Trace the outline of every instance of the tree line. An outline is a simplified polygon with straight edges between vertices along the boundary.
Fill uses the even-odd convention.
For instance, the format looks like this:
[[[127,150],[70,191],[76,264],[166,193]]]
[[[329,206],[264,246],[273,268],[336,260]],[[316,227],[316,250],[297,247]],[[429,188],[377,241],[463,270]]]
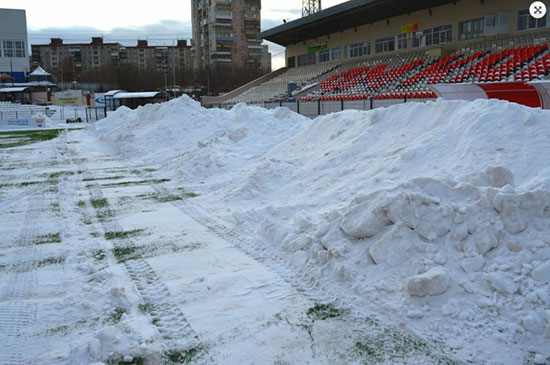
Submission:
[[[57,82],[68,82],[75,81],[83,83],[94,83],[103,84],[108,89],[121,89],[129,91],[138,91],[155,90],[174,85],[185,86],[201,85],[212,95],[228,92],[265,74],[261,69],[250,69],[221,65],[212,66],[195,71],[189,68],[170,68],[165,72],[156,70],[154,66],[144,70],[139,70],[136,64],[109,64],[85,73],[78,71],[75,67],[74,62],[70,57],[61,62],[61,68],[52,73]]]

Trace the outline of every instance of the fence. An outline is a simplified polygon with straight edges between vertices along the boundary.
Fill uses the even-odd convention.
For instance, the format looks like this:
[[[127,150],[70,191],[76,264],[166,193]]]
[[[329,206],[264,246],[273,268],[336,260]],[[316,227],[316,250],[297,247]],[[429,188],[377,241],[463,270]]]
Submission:
[[[36,116],[40,114],[43,114],[50,117],[55,114],[55,110],[50,109],[46,107],[44,108],[40,108],[24,109],[26,108],[18,109],[14,109],[10,110],[9,108],[4,109],[0,109],[0,119],[12,119],[31,118]]]
[[[316,100],[318,101],[300,102],[301,101],[290,102],[285,102],[281,101],[277,102],[251,103],[250,105],[262,106],[268,109],[272,109],[278,107],[285,107],[299,114],[312,118],[322,115],[345,110],[360,110],[365,111],[388,106],[410,102],[426,102],[436,100],[431,98],[415,99],[385,99],[381,100],[375,99],[353,100],[325,101]],[[225,104],[227,105],[219,104],[220,108],[230,109],[233,105]]]

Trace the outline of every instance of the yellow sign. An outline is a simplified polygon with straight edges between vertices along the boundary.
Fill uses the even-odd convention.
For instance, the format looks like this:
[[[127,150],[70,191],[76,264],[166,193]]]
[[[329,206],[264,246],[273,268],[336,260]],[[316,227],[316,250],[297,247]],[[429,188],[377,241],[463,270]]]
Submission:
[[[69,106],[82,105],[82,90],[66,90],[68,91],[59,92],[55,93],[55,105],[64,106]]]
[[[402,26],[401,33],[412,33],[418,30],[419,28],[418,23],[413,23],[415,24],[410,24],[404,25]]]

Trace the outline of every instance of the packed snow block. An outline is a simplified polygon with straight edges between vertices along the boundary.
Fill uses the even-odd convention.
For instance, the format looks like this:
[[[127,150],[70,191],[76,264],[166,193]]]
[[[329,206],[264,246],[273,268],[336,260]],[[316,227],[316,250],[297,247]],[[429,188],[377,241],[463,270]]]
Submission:
[[[527,222],[524,216],[525,213],[520,212],[520,196],[513,193],[498,193],[494,198],[493,205],[501,217],[504,227],[509,233],[514,234],[522,232],[527,226]]]
[[[463,271],[467,273],[477,272],[481,270],[485,264],[485,260],[483,256],[479,255],[475,257],[462,260],[459,264]]]
[[[376,264],[380,264],[384,263],[392,267],[395,267],[400,265],[412,256],[415,245],[419,240],[418,236],[415,235],[412,230],[400,224],[396,224],[388,231],[383,234],[381,238],[376,241],[369,249],[369,255]]]
[[[446,292],[449,285],[449,274],[448,270],[442,267],[435,267],[425,272],[425,273],[407,278],[405,285],[407,292],[412,296],[417,296],[421,297],[426,295],[433,296],[442,294]]]
[[[480,255],[484,255],[492,249],[498,247],[499,241],[496,234],[495,235],[495,230],[492,226],[488,225],[480,225],[477,229],[472,236],[474,240],[475,244]]]
[[[508,169],[502,166],[491,166],[486,168],[483,172],[476,173],[467,175],[464,177],[466,181],[475,186],[488,186],[498,188],[514,184],[514,176],[512,172]]]
[[[359,203],[353,203],[351,207],[341,220],[340,225],[340,229],[348,235],[358,239],[370,238],[382,231],[385,227],[391,224],[391,223],[387,217],[385,210],[381,207],[376,207],[374,201],[369,199]]]
[[[550,282],[550,262],[546,262],[535,267],[531,272],[531,276],[536,280],[542,282]]]
[[[491,186],[499,188],[503,187],[507,185],[514,185],[514,176],[511,170],[502,166],[491,166],[486,169],[485,172],[487,176],[488,181]]]
[[[488,282],[491,287],[498,292],[504,294],[513,294],[517,292],[518,288],[518,284],[513,281],[513,280],[509,278],[502,272],[497,271],[497,272],[488,273],[483,275],[483,279]]]
[[[524,210],[529,212],[535,216],[539,218],[546,218],[550,217],[550,192],[546,190],[540,189],[535,189],[521,194],[520,204],[520,208]]]

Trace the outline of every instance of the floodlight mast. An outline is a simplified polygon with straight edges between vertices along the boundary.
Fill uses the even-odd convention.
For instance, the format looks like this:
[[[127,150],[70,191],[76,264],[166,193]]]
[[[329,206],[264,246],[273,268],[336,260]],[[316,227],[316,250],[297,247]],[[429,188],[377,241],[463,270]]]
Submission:
[[[302,0],[302,17],[304,17],[315,13],[321,11],[321,0]]]

